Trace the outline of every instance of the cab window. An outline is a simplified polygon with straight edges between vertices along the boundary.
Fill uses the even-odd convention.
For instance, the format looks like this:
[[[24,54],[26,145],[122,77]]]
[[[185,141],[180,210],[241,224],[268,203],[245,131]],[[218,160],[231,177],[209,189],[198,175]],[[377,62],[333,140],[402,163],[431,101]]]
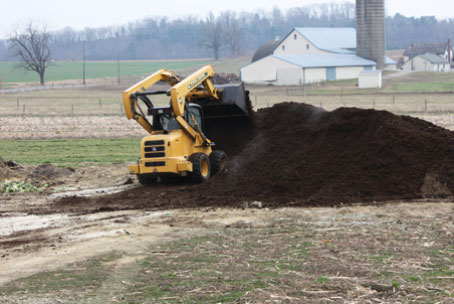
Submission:
[[[176,120],[169,114],[162,114],[160,115],[153,115],[153,129],[158,131],[159,130],[169,131],[172,130],[180,129],[180,126]]]
[[[201,108],[193,106],[189,106],[189,110],[195,119],[201,130],[203,130],[203,124],[202,117]],[[193,129],[195,126],[190,117],[189,116],[187,120]]]

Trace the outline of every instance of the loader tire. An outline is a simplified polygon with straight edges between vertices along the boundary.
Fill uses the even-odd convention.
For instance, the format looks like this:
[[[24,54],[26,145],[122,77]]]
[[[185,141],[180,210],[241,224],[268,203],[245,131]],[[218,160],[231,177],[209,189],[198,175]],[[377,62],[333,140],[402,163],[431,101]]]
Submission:
[[[227,156],[225,152],[221,150],[216,150],[211,153],[209,157],[211,166],[211,175],[214,175],[224,169],[226,165],[228,160]]]
[[[202,153],[194,153],[189,157],[189,161],[192,163],[193,167],[193,171],[191,175],[191,178],[193,182],[197,183],[201,183],[209,179],[211,171],[211,168],[209,159],[206,154]]]
[[[154,176],[152,176],[145,174],[138,174],[137,176],[139,183],[143,185],[147,185],[156,184],[158,180],[158,177]]]

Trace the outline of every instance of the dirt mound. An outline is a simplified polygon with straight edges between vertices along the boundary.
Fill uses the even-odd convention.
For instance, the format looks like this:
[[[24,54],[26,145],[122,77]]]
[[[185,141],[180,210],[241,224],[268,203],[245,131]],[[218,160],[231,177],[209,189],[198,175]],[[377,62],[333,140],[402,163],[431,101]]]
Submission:
[[[211,181],[208,193],[202,194],[214,200],[224,197],[242,201],[260,200],[272,204],[308,204],[327,205],[344,202],[373,201],[451,196],[454,192],[454,133],[419,119],[402,116],[397,116],[385,111],[363,110],[352,108],[343,108],[330,112],[304,104],[284,103],[265,110],[266,115],[260,125],[254,138],[225,172]]]
[[[0,181],[10,178],[14,176],[14,174],[10,167],[12,164],[16,164],[14,162],[6,161],[4,161],[0,156]]]
[[[69,175],[74,174],[75,170],[71,168],[57,168],[52,165],[48,163],[46,163],[38,166],[34,168],[28,176],[28,178],[32,179],[33,180],[48,180],[55,179],[60,177]]]
[[[386,111],[364,110],[353,108],[343,108],[330,112],[309,105],[292,103],[282,103],[256,113],[257,122],[253,138],[246,143],[240,140],[248,140],[248,136],[233,134],[232,143],[236,140],[246,147],[232,160],[224,171],[202,185],[160,185],[129,190],[120,194],[90,200],[74,198],[65,199],[56,204],[62,207],[80,208],[83,204],[93,212],[97,208],[123,209],[136,208],[172,208],[206,206],[242,206],[245,202],[262,201],[264,205],[273,207],[289,205],[335,205],[345,203],[453,196],[454,190],[454,133],[419,119],[394,115]],[[245,129],[245,133],[251,132],[251,125]]]

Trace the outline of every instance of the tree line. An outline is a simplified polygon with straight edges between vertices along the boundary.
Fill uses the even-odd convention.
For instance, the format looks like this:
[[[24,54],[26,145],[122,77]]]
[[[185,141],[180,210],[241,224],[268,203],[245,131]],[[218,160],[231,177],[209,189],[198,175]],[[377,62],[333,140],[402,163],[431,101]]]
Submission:
[[[160,17],[148,18],[120,26],[109,26],[98,28],[88,28],[78,31],[69,27],[50,33],[48,44],[53,60],[82,60],[82,42],[85,41],[85,54],[87,60],[112,60],[118,57],[125,60],[195,58],[208,57],[218,58],[252,54],[262,44],[270,40],[282,38],[294,27],[355,27],[355,7],[353,3],[327,3],[298,7],[283,11],[277,8],[270,11],[243,12],[225,11],[217,15],[211,13],[203,19],[191,16],[175,19]],[[429,43],[446,41],[454,31],[454,19],[439,20],[434,17],[413,18],[398,14],[386,18],[386,44],[388,49],[401,49],[412,43]],[[0,40],[0,61],[18,60],[11,51],[11,40]]]

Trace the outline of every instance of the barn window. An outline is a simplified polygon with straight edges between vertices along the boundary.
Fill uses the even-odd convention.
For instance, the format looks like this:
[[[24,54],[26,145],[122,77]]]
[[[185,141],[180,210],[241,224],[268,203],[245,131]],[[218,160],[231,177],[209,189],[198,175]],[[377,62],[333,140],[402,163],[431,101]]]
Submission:
[[[307,51],[308,50],[310,49],[310,45],[308,43],[306,46]]]
[[[282,51],[285,51],[285,45],[282,45]]]
[[[297,34],[294,34],[294,40],[297,40]]]

